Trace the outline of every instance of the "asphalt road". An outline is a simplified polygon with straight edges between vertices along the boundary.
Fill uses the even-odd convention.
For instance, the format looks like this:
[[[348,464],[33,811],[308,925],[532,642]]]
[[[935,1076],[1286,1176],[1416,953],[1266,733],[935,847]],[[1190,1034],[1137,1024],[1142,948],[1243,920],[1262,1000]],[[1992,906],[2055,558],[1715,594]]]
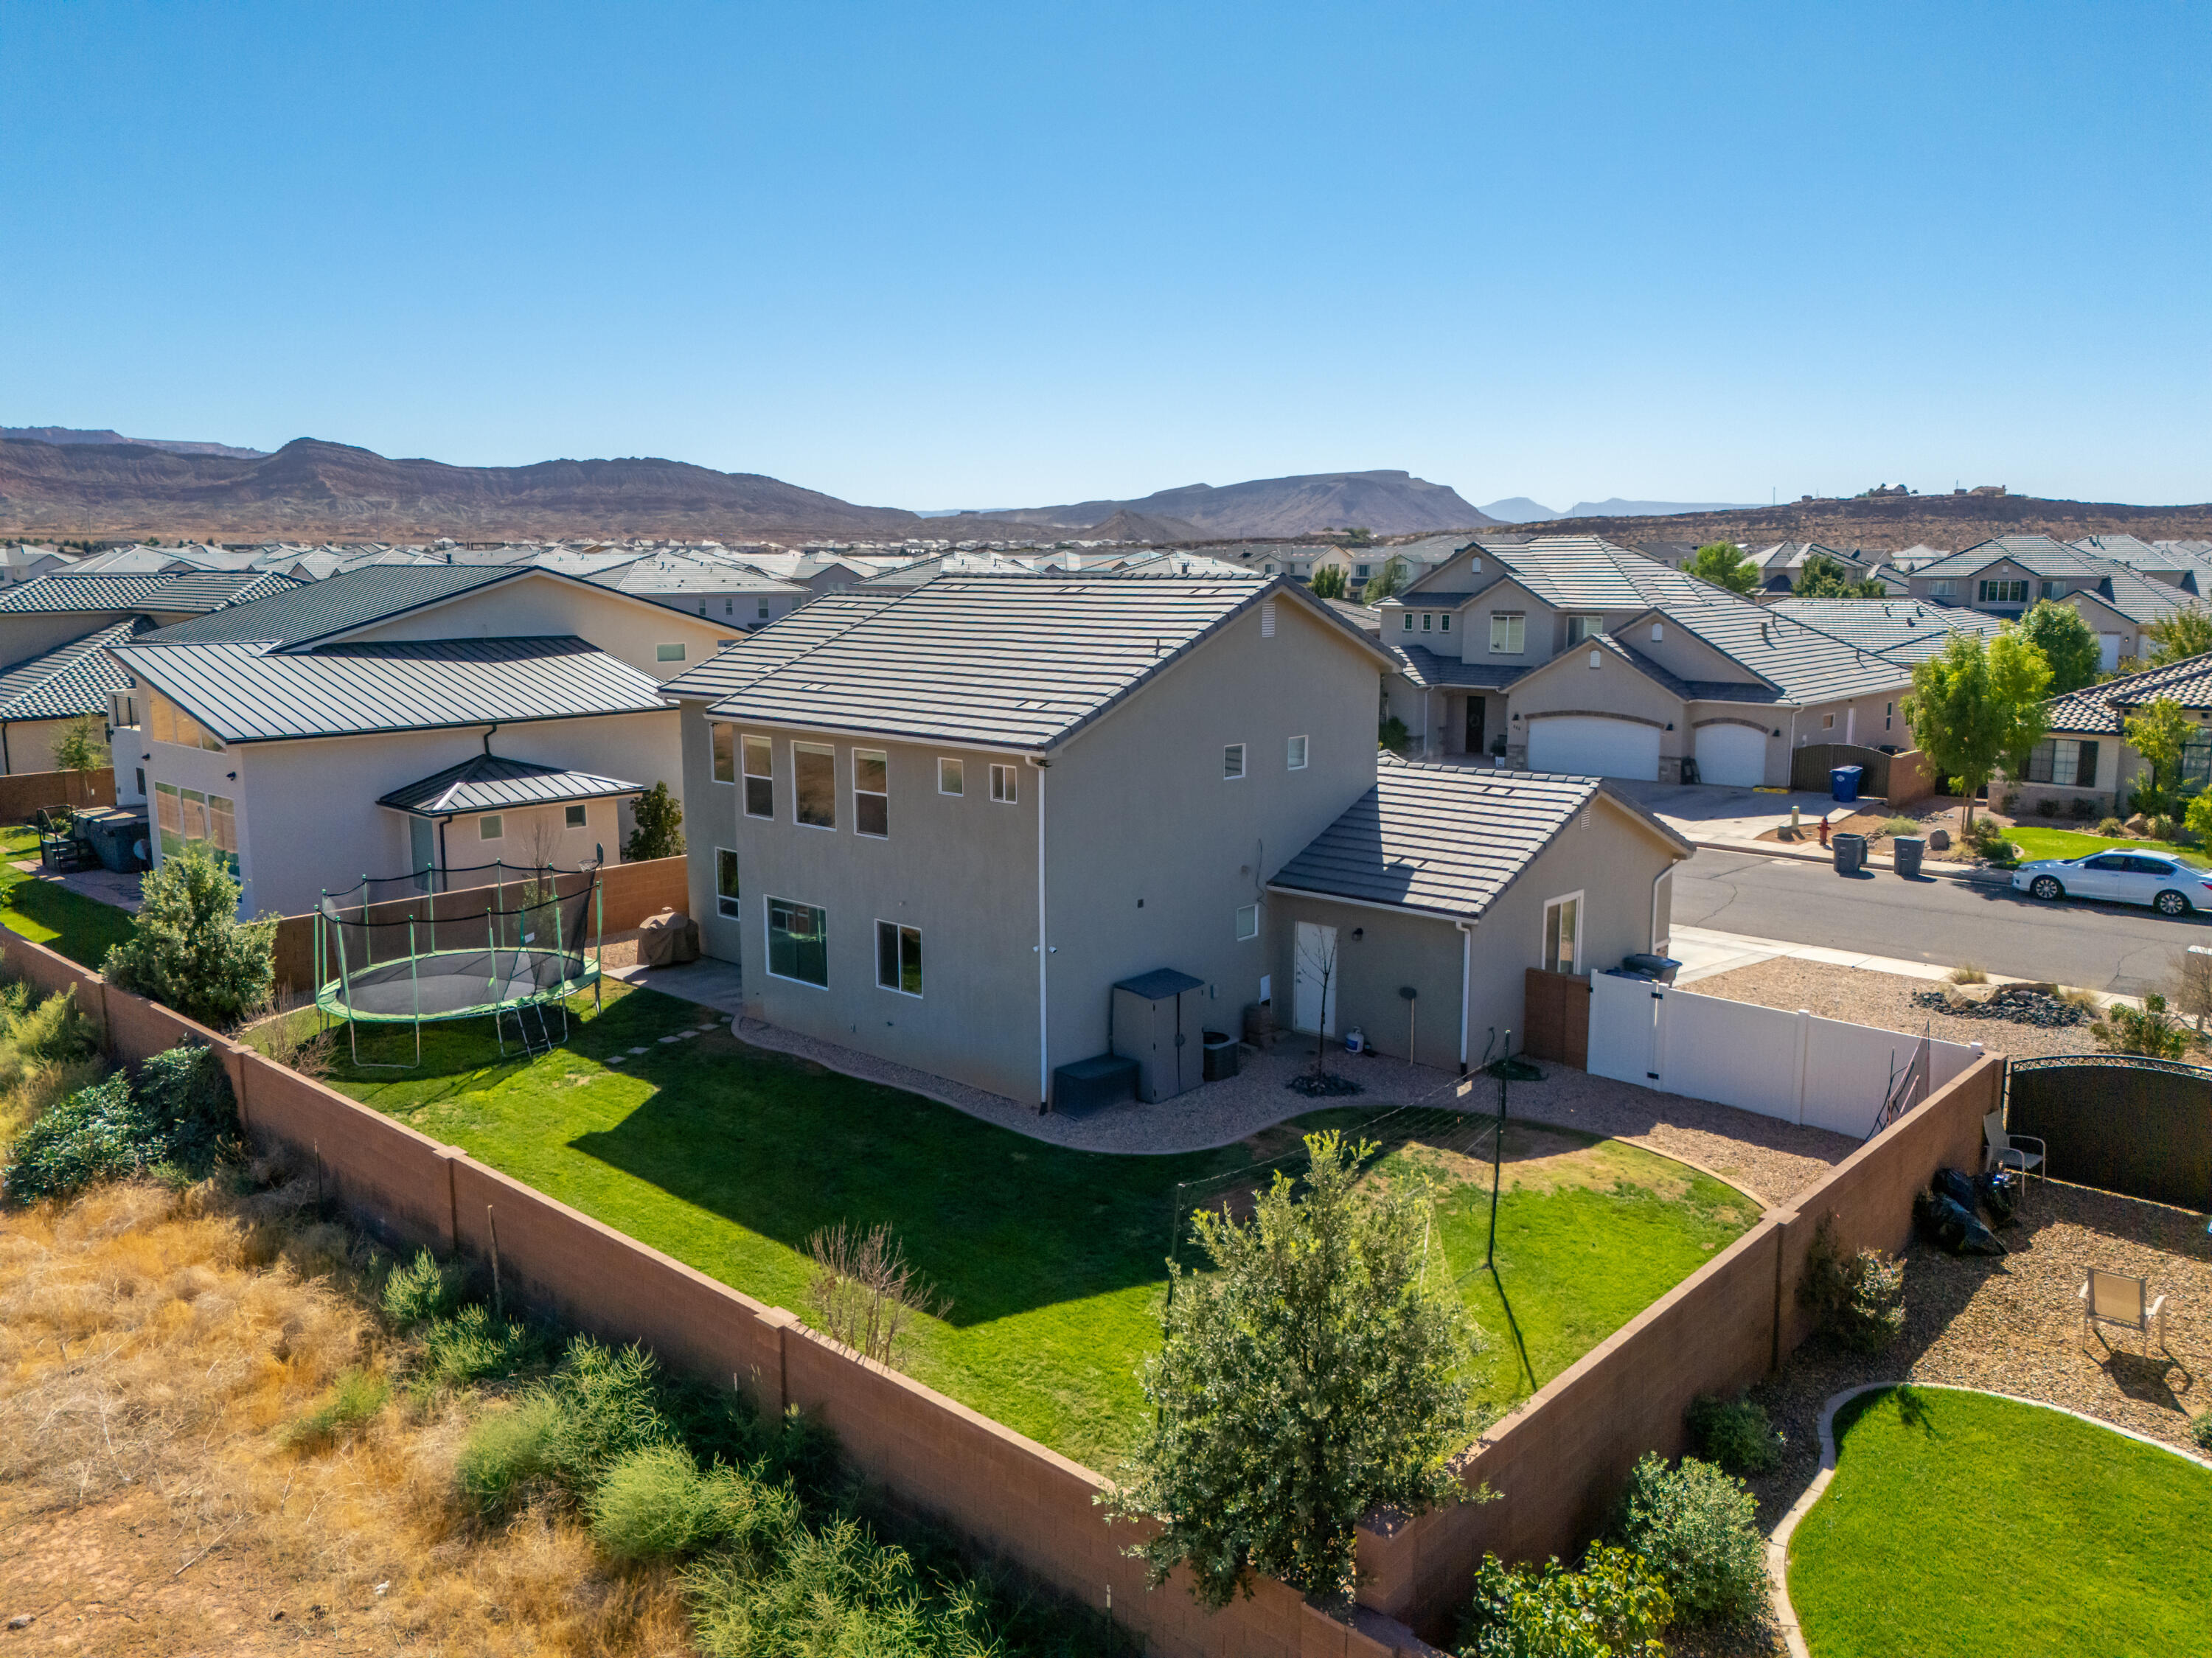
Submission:
[[[2179,952],[2190,944],[2212,945],[2212,914],[2171,920],[2135,907],[2067,901],[2044,905],[2008,888],[1934,877],[1907,882],[1884,870],[1857,878],[1838,876],[1829,865],[1704,849],[1674,871],[1672,914],[1680,925],[1948,965],[1971,963],[1990,972],[2126,994],[2166,992]]]

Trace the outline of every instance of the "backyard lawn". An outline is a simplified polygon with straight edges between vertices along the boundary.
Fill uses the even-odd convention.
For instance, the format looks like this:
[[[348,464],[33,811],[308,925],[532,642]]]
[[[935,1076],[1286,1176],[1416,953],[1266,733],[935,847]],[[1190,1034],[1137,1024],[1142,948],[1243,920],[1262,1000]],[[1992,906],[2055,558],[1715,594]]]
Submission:
[[[1863,1396],[1838,1415],[1838,1455],[1834,1479],[1790,1540],[1789,1591],[1813,1658],[1980,1658],[2094,1654],[2118,1657],[2202,1652],[2212,1622],[2212,1575],[2206,1572],[2206,1537],[2212,1533],[2212,1471],[2062,1412],[1993,1397],[1937,1389],[1902,1388]]]
[[[111,945],[131,936],[134,924],[128,912],[72,892],[55,883],[39,880],[12,866],[15,861],[39,856],[36,829],[11,825],[0,832],[0,925],[35,942],[48,944],[81,965],[97,969]]]
[[[527,1064],[500,1061],[488,1022],[426,1027],[420,1072],[356,1071],[342,1061],[330,1080],[348,1093],[760,1299],[807,1316],[808,1235],[840,1220],[892,1225],[913,1260],[952,1302],[944,1318],[924,1321],[903,1368],[939,1390],[1091,1467],[1109,1470],[1145,1420],[1137,1368],[1157,1343],[1164,1266],[1188,1181],[1212,1202],[1266,1178],[1249,1166],[1297,1145],[1291,1126],[1219,1151],[1157,1157],[1080,1153],[1037,1142],[929,1101],[744,1046],[693,1005],[611,985],[605,1012],[582,1024],[569,1044]],[[1516,1124],[1508,1133],[1496,1280],[1482,1268],[1488,1221],[1488,1148],[1480,1118],[1425,1112],[1413,1135],[1388,1147],[1383,1169],[1433,1180],[1439,1190],[1431,1267],[1453,1283],[1488,1339],[1477,1382],[1485,1399],[1501,1406],[1533,1391],[1753,1224],[1756,1207],[1730,1187],[1639,1148]],[[403,1058],[412,1049],[405,1031],[363,1030],[364,1057]],[[1313,1113],[1302,1124],[1355,1128],[1372,1108]]]

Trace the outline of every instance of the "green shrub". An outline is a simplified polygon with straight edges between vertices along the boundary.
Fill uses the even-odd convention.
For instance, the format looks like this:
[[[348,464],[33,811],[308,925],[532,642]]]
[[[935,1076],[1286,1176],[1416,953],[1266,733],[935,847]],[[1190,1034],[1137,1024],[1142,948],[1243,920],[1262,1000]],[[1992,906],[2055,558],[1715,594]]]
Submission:
[[[689,1450],[677,1445],[648,1445],[618,1458],[586,1501],[594,1537],[611,1557],[624,1561],[672,1558],[710,1546],[736,1550],[757,1570],[771,1564],[801,1520],[798,1500],[789,1485],[776,1485],[725,1464],[702,1471]]]
[[[2106,1008],[2103,1017],[2092,1023],[2090,1030],[2100,1050],[2172,1060],[2185,1059],[2193,1039],[2187,1026],[2170,1014],[2165,997],[2154,992],[2145,996],[2141,1010],[2117,1002]]]
[[[1472,1605],[1464,1623],[1460,1654],[1464,1658],[1665,1658],[1659,1637],[1674,1615],[1671,1598],[1645,1563],[1623,1549],[1593,1544],[1578,1571],[1565,1571],[1555,1557],[1541,1568],[1528,1564],[1508,1569],[1493,1554],[1486,1556],[1477,1573]]]
[[[555,1467],[562,1423],[560,1403],[547,1393],[532,1391],[509,1408],[487,1411],[471,1428],[455,1465],[455,1483],[462,1500],[485,1518],[495,1518],[519,1505],[534,1487],[550,1480]]]
[[[470,1302],[447,1316],[434,1318],[422,1330],[427,1380],[456,1386],[481,1380],[512,1376],[541,1360],[544,1341],[523,1321],[497,1317],[484,1303]]]
[[[2086,821],[2095,815],[2095,802],[2087,797],[2075,797],[2070,803],[2069,810],[2071,817],[2077,821]]]
[[[2212,1451],[2212,1410],[2196,1416],[2191,1423],[2191,1435],[2193,1443],[2203,1450]]]
[[[1717,1467],[1689,1458],[1670,1469],[1663,1458],[1649,1453],[1636,1464],[1615,1514],[1611,1536],[1642,1558],[1670,1594],[1677,1616],[1689,1623],[1732,1622],[1745,1618],[1761,1606],[1765,1589],[1763,1539],[1756,1525],[1756,1503],[1747,1487]]]
[[[34,1002],[29,986],[18,982],[0,996],[0,1086],[13,1085],[31,1065],[40,1063],[71,1063],[91,1058],[100,1050],[100,1028],[79,1007],[74,989]]]
[[[469,1437],[459,1477],[462,1495],[489,1517],[516,1500],[528,1481],[543,1479],[570,1503],[586,1503],[614,1465],[641,1448],[675,1443],[676,1436],[659,1407],[656,1362],[638,1345],[616,1350],[580,1335],[573,1340],[554,1376],[530,1389],[514,1411],[487,1414]],[[424,1339],[439,1379],[460,1382],[493,1374],[513,1374],[516,1349],[536,1352],[537,1340],[518,1323],[499,1329],[479,1303],[428,1327]],[[457,1357],[441,1370],[437,1352],[443,1332],[464,1329],[482,1333],[467,1340],[451,1336]],[[494,1355],[511,1363],[503,1372],[483,1369],[455,1374]]]
[[[1890,817],[1881,826],[1880,832],[1891,837],[1904,836],[1917,836],[1923,834],[1924,826],[1916,820],[1901,815]]]
[[[1871,1352],[1883,1349],[1902,1333],[1905,1320],[1903,1260],[1871,1249],[1845,1253],[1835,1234],[1832,1215],[1821,1219],[1808,1252],[1798,1292],[1801,1302],[1812,1311],[1818,1328],[1854,1351]]]
[[[1700,1455],[1735,1476],[1766,1473],[1778,1465],[1785,1439],[1773,1426],[1764,1407],[1744,1397],[1731,1401],[1711,1395],[1699,1395],[1687,1412],[1687,1425]]]
[[[287,1442],[299,1448],[325,1444],[343,1433],[364,1424],[380,1412],[391,1395],[391,1385],[386,1378],[354,1367],[341,1375],[322,1403],[295,1420],[285,1433]]]
[[[2125,825],[2118,817],[2106,817],[2099,823],[2096,832],[2099,835],[2107,838],[2124,838],[2126,835]]]
[[[573,1339],[551,1384],[560,1402],[563,1417],[559,1476],[574,1497],[583,1498],[618,1461],[639,1449],[672,1442],[672,1426],[659,1407],[658,1363],[647,1351],[635,1345],[615,1350],[583,1335]]]
[[[2163,811],[2149,816],[2147,825],[2148,838],[2155,841],[2171,843],[2174,841],[2178,826],[2177,818]]]
[[[635,862],[682,855],[687,845],[680,827],[684,816],[682,805],[672,798],[665,781],[660,781],[635,798],[633,812],[634,830],[623,853],[627,860]]]
[[[1411,743],[1410,732],[1401,719],[1394,715],[1380,723],[1378,729],[1378,746],[1395,753],[1403,754]]]
[[[164,1004],[203,1023],[226,1029],[271,999],[275,915],[242,923],[236,918],[241,888],[226,864],[206,843],[195,841],[177,854],[167,856],[142,882],[142,902],[132,938],[111,947],[100,971],[112,983]]]
[[[198,1178],[205,1175],[221,1153],[235,1141],[237,1123],[234,1092],[219,1058],[210,1048],[185,1042],[146,1059],[139,1071],[135,1087],[143,1114],[155,1126],[164,1139],[160,1161],[173,1163]]]
[[[412,1261],[395,1266],[386,1279],[381,1294],[381,1305],[387,1318],[402,1329],[449,1315],[457,1305],[462,1274],[457,1268],[441,1266],[427,1248],[420,1249]]]
[[[2017,816],[2021,798],[2020,792],[2016,790],[2006,791],[2002,798],[2001,808],[2007,816]]]
[[[157,1160],[155,1138],[131,1096],[127,1077],[119,1072],[56,1103],[33,1121],[15,1141],[0,1193],[11,1207],[71,1193],[94,1181],[133,1173]]]

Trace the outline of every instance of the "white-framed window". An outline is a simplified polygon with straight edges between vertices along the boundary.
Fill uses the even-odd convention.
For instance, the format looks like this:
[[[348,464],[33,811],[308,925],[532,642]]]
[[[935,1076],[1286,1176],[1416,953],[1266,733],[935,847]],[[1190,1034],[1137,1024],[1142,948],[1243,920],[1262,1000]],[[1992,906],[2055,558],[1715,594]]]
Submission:
[[[1304,735],[1291,736],[1288,740],[1286,762],[1288,769],[1296,770],[1307,768],[1309,756],[1309,738]]]
[[[1526,614],[1516,612],[1493,612],[1490,618],[1490,649],[1493,653],[1520,654],[1525,651]]]
[[[888,838],[888,774],[886,752],[856,749],[853,752],[853,778],[855,833],[874,838]]]
[[[961,797],[964,793],[964,761],[959,757],[940,756],[938,761],[938,787],[939,794]]]
[[[792,746],[794,774],[793,799],[794,823],[835,830],[836,751],[832,745],[794,742]]]
[[[712,744],[712,774],[714,782],[732,783],[736,780],[736,735],[734,727],[725,723],[714,722],[710,724]]]
[[[189,842],[200,841],[210,845],[234,878],[241,872],[234,800],[157,781],[155,787],[155,827],[163,858],[179,854]],[[143,792],[143,768],[140,774]]]
[[[1222,775],[1224,780],[1234,780],[1241,779],[1246,774],[1246,745],[1242,743],[1225,744],[1223,753]]]
[[[1241,907],[1237,909],[1235,918],[1236,937],[1238,941],[1248,941],[1257,937],[1259,930],[1259,908],[1257,903]]]
[[[1931,580],[1929,585],[1931,598],[1948,599],[1955,597],[1956,585],[1954,580],[1941,579]]]
[[[733,596],[726,596],[725,602],[725,616],[734,614],[734,600]]]
[[[1568,642],[1570,646],[1577,645],[1594,637],[1603,630],[1603,619],[1601,616],[1578,615],[1569,617],[1568,632]]]
[[[1663,642],[1663,623],[1656,622],[1650,625],[1650,638],[1652,642]]]
[[[1824,714],[1822,720],[1823,730],[1832,730],[1835,725],[1835,716],[1833,712]]]
[[[769,620],[770,616],[770,605],[765,599],[758,602],[757,610],[757,620]]]
[[[1884,714],[1884,728],[1886,732],[1892,728],[1894,707],[1893,702],[1886,702]]]
[[[1018,780],[1015,767],[1010,764],[994,763],[990,767],[990,798],[994,803],[1014,804],[1018,802]]]
[[[1425,611],[1421,614],[1421,631],[1432,631],[1434,619],[1434,614]]]
[[[1449,612],[1440,613],[1439,619],[1439,632],[1448,632],[1451,630],[1452,617]]]
[[[1354,566],[1354,574],[1356,579],[1364,580],[1369,578],[1370,572],[1370,564],[1361,563]]]
[[[717,911],[721,916],[734,919],[741,918],[740,894],[738,853],[733,848],[717,848],[715,861]]]
[[[1578,891],[1546,902],[1543,915],[1542,961],[1545,970],[1565,973],[1580,972],[1581,920],[1585,893]]]
[[[878,987],[919,998],[923,994],[921,934],[919,928],[880,920],[876,922],[877,944],[877,983]]]
[[[661,662],[679,662],[685,659],[685,646],[680,642],[670,643],[657,643],[655,648],[656,660]]]
[[[481,841],[495,841],[503,839],[503,816],[500,814],[486,814],[478,818],[479,837]]]
[[[581,803],[570,803],[564,807],[564,829],[582,829],[587,826],[586,806]]]
[[[745,816],[772,819],[774,816],[773,750],[771,739],[764,735],[746,734],[742,739]]]
[[[1401,629],[1405,631],[1412,631],[1415,626],[1413,614],[1408,610],[1402,613]]]
[[[826,913],[822,908],[769,896],[765,901],[768,938],[767,961],[769,975],[827,989]]]

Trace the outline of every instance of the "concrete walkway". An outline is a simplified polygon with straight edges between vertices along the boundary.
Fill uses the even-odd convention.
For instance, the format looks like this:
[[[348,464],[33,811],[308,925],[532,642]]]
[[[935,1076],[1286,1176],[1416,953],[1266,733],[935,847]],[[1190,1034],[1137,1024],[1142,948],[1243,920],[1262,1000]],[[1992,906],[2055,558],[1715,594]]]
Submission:
[[[1753,841],[1759,834],[1788,824],[1793,805],[1807,823],[1843,811],[1826,792],[1768,792],[1730,786],[1668,784],[1633,780],[1607,779],[1606,786],[1644,808],[1691,841]]]
[[[698,961],[677,966],[651,968],[641,965],[608,966],[607,975],[636,988],[647,988],[736,1017],[742,1005],[741,969],[736,963],[702,956]]]

